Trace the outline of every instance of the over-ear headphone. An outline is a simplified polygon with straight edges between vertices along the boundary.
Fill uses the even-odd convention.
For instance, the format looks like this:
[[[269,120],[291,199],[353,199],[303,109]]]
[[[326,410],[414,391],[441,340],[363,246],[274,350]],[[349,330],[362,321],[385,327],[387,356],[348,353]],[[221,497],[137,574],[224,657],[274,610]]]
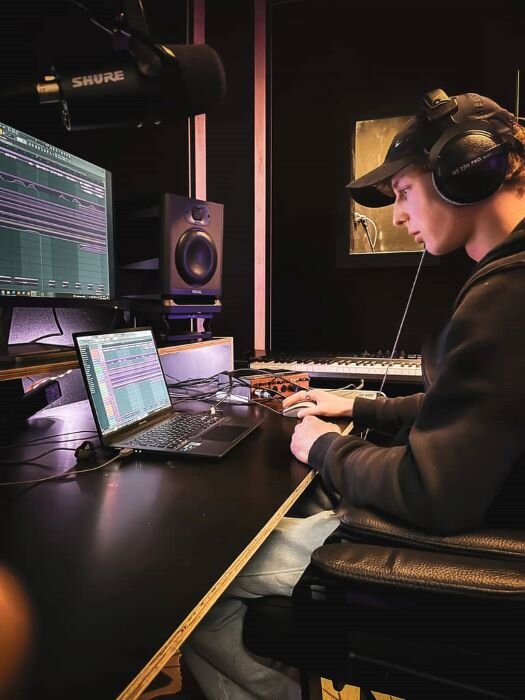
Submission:
[[[74,454],[77,461],[88,459],[94,456],[95,452],[95,446],[91,441],[85,440],[75,449]]]
[[[508,154],[510,150],[523,151],[523,147],[513,134],[510,122],[506,123],[503,119],[491,119],[476,118],[468,116],[474,114],[476,105],[471,103],[466,111],[461,109],[456,98],[450,97],[442,90],[433,90],[423,96],[423,109],[419,116],[428,123],[426,125],[431,137],[428,147],[429,166],[432,172],[435,188],[444,199],[457,205],[468,205],[484,200],[496,192],[503,183],[508,167]],[[475,100],[476,95],[461,96]],[[481,114],[487,110],[480,104]]]

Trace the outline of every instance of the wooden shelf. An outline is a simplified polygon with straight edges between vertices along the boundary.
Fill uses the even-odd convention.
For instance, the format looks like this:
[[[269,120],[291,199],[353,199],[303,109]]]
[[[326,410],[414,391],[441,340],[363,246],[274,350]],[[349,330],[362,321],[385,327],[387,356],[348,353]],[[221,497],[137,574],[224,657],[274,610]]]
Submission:
[[[78,368],[78,362],[76,357],[70,357],[68,352],[67,357],[61,360],[51,361],[29,362],[12,366],[0,367],[0,381],[4,381],[22,378],[32,375],[56,375],[65,373],[66,371]],[[196,348],[210,347],[218,345],[230,344],[233,345],[231,338],[226,337],[163,347],[158,348],[161,356],[168,355],[185,350]]]

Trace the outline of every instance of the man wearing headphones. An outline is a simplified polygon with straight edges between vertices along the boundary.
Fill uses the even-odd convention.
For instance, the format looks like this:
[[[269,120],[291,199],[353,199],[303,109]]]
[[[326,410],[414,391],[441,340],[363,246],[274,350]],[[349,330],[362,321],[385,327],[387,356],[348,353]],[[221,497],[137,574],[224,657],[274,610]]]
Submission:
[[[525,496],[525,333],[520,304],[525,295],[525,138],[513,115],[485,97],[469,93],[450,99],[440,89],[425,96],[423,109],[394,139],[382,166],[348,185],[353,198],[369,207],[394,203],[394,224],[402,226],[433,255],[442,255],[463,247],[477,265],[457,297],[451,319],[432,350],[423,353],[424,370],[429,383],[424,394],[394,399],[360,400],[336,406],[330,395],[316,390],[310,393],[317,406],[303,411],[292,441],[293,454],[320,470],[324,483],[358,506],[373,506],[431,532],[445,534],[469,530],[486,521],[496,524],[525,522],[521,498]],[[374,447],[355,437],[340,438],[337,427],[313,417],[337,415],[339,410],[359,424],[392,434],[409,425],[407,445],[388,448]],[[286,406],[302,398],[300,393],[284,401]]]
[[[394,222],[436,256],[462,248],[478,264],[457,297],[450,320],[434,345],[423,352],[424,394],[388,399],[344,399],[318,389],[307,392],[316,405],[301,410],[290,447],[295,456],[318,470],[326,487],[342,498],[342,504],[376,508],[429,532],[440,534],[465,532],[487,522],[496,525],[525,525],[525,334],[522,305],[525,295],[525,132],[513,115],[485,96],[469,93],[450,98],[440,89],[424,96],[421,109],[392,140],[383,165],[348,185],[352,198],[369,208],[394,204]],[[301,697],[292,671],[248,654],[242,646],[241,629],[245,607],[241,598],[272,594],[290,595],[312,552],[338,524],[337,513],[327,511],[302,519],[285,518],[192,637],[188,659],[208,698],[220,699]],[[377,446],[355,436],[343,436],[338,426],[318,417],[352,417],[355,424],[398,437],[392,447]],[[305,391],[284,400],[285,407],[305,399]]]

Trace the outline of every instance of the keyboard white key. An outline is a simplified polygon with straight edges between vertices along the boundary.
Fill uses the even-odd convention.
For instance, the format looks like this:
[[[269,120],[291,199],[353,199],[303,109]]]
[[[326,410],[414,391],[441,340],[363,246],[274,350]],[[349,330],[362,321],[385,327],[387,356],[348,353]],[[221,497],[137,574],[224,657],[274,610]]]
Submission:
[[[358,379],[362,377],[381,379],[387,371],[387,381],[403,381],[420,382],[422,375],[420,358],[408,359],[393,359],[390,363],[386,358],[368,357],[335,357],[304,359],[299,356],[295,358],[285,358],[281,359],[272,357],[258,358],[250,363],[250,368],[269,371],[284,370],[309,373],[313,377],[335,377],[339,376]]]

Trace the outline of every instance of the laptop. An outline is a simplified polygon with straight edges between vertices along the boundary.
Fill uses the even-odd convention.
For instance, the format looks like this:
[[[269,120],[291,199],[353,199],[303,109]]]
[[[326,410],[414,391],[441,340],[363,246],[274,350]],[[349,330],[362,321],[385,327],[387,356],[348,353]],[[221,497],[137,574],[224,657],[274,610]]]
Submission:
[[[131,448],[136,451],[176,456],[220,458],[250,433],[262,422],[262,418],[212,415],[209,410],[188,412],[176,411],[172,406],[158,352],[151,328],[145,327],[111,331],[107,333],[74,333],[73,337],[87,393],[101,442],[105,446],[117,448]]]

